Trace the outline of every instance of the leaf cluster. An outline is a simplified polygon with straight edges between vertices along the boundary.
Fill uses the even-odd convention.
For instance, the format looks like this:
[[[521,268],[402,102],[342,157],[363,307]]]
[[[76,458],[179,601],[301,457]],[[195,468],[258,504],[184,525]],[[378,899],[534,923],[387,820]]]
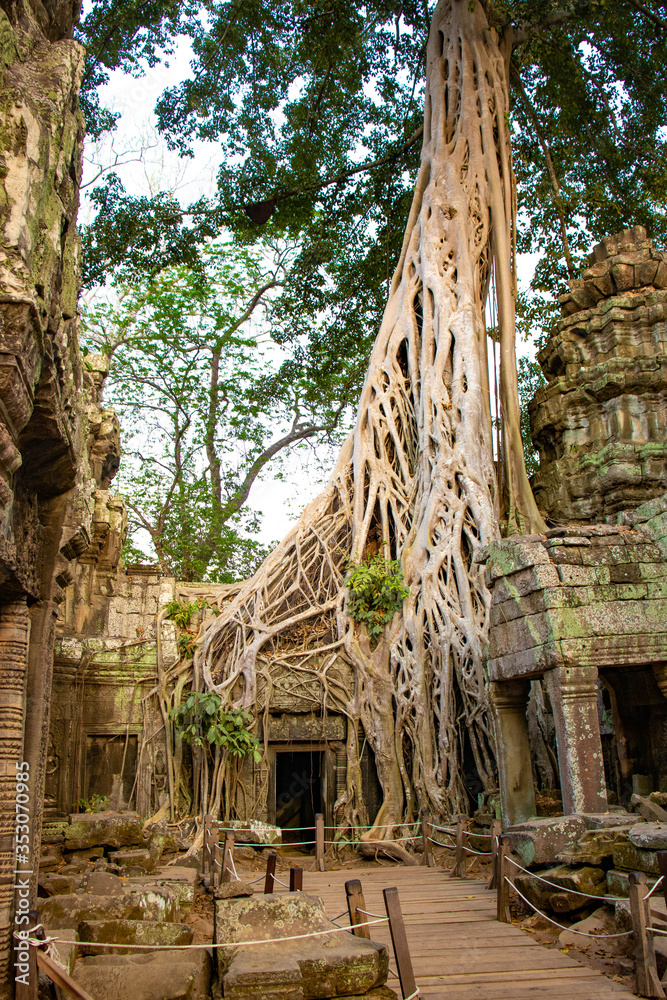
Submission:
[[[73,806],[73,811],[91,814],[106,811],[109,807],[109,797],[95,793],[88,799],[81,797]]]
[[[411,593],[405,585],[404,576],[398,560],[387,560],[378,554],[370,559],[351,565],[351,570],[346,580],[348,591],[347,612],[355,621],[367,627],[371,640],[376,640],[395,613],[401,610],[404,599]]]
[[[216,746],[229,752],[232,756],[241,757],[251,754],[256,762],[261,760],[260,742],[249,730],[252,719],[248,712],[238,709],[222,710],[220,696],[212,692],[202,692],[192,691],[184,702],[169,711],[169,717],[174,723],[184,741],[189,744],[206,748]]]

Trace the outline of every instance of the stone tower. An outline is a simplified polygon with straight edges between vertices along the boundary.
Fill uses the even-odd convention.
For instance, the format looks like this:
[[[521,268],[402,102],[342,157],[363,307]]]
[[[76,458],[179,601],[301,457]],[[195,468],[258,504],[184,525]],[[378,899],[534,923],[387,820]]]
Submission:
[[[580,278],[570,282],[570,291],[560,298],[563,317],[537,356],[548,383],[538,391],[529,408],[532,434],[540,456],[540,468],[531,481],[539,508],[555,522],[586,522],[615,520],[617,515],[667,491],[667,254],[657,251],[641,226],[606,238],[594,248],[589,265]]]

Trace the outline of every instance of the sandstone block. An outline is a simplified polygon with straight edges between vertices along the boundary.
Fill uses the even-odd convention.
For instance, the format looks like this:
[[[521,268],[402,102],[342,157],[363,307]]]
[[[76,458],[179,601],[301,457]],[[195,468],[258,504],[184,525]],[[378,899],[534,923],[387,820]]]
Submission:
[[[602,869],[589,866],[574,868],[562,866],[538,872],[541,878],[523,873],[517,875],[515,882],[518,889],[539,909],[550,909],[560,913],[575,912],[590,904],[590,896],[603,896],[606,892],[606,883],[605,874]],[[555,885],[548,885],[540,879],[545,879]],[[567,892],[568,889],[575,892]]]
[[[663,851],[667,850],[667,823],[647,822],[634,826],[629,832],[629,840],[635,847],[652,851]]]
[[[115,955],[101,955],[82,958],[75,964],[73,979],[96,1000],[203,1000],[207,1000],[210,995],[211,963],[208,953],[202,949],[190,952],[164,950],[157,953],[136,954],[127,956]]]
[[[65,849],[70,850],[85,849],[101,845],[119,848],[143,843],[143,822],[137,813],[119,813],[105,812],[89,814],[74,814],[70,816],[70,825],[65,828]]]
[[[630,872],[612,869],[606,872],[607,891],[610,896],[619,897],[629,897],[629,878]],[[647,878],[647,884],[650,889],[658,879],[649,875]]]
[[[51,873],[39,878],[39,885],[46,894],[47,897],[66,894],[75,892],[77,881],[75,876]]]
[[[123,896],[104,896],[85,893],[75,893],[64,895],[56,895],[41,901],[39,907],[40,919],[47,928],[77,927],[82,920],[126,919],[137,920],[157,918],[161,915],[161,909],[158,905],[154,906],[140,894],[130,893]]]
[[[114,864],[122,867],[125,866],[136,868],[141,871],[150,872],[155,868],[156,858],[151,854],[150,850],[139,848],[126,850],[119,850],[109,854],[109,861]]]
[[[347,934],[332,933],[326,935],[294,941],[263,945],[259,948],[224,948],[216,950],[225,1000],[312,1000],[325,997],[359,996],[386,983],[388,960],[386,948],[370,941]],[[216,943],[250,940],[270,940],[284,936],[332,929],[336,926],[325,916],[322,900],[302,893],[293,893],[280,896],[255,896],[250,899],[222,900],[216,902]]]
[[[84,920],[79,925],[79,936],[81,947],[86,949],[86,954],[113,954],[115,949],[107,947],[95,949],[95,944],[116,945],[149,945],[160,949],[192,943],[192,930],[187,924],[144,920],[113,919],[111,920]],[[117,950],[123,954],[132,954],[131,950],[124,948]]]
[[[535,819],[525,823],[516,825],[507,831],[510,839],[510,851],[516,854],[524,865],[542,864],[553,862],[557,855],[569,847],[573,847],[586,831],[586,825],[583,817],[577,814],[563,817]]]
[[[86,884],[86,892],[93,895],[112,896],[125,896],[122,881],[118,876],[107,872],[94,871],[88,878]]]
[[[629,871],[638,871],[658,875],[659,870],[656,852],[642,849],[637,847],[629,841],[624,844],[617,844],[612,853],[614,868]]]
[[[558,860],[571,865],[576,864],[591,865],[597,867],[612,863],[613,850],[616,845],[627,841],[627,826],[625,830],[588,830],[574,847],[559,854]]]
[[[242,881],[232,881],[227,883],[222,883],[213,893],[214,898],[218,900],[223,899],[228,899],[252,896],[254,892],[252,886]]]

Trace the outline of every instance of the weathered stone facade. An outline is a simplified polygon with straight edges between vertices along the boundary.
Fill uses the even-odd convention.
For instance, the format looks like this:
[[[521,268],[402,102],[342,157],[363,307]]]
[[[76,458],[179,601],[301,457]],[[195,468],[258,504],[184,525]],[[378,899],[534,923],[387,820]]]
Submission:
[[[0,4],[0,184],[0,514],[0,926],[0,996],[11,992],[10,951],[14,858],[15,764],[23,759],[30,764],[31,800],[29,812],[32,851],[39,852],[43,786],[46,764],[55,618],[73,558],[85,547],[95,482],[87,486],[81,460],[85,453],[85,428],[81,412],[85,379],[77,340],[78,244],[75,222],[78,207],[83,125],[76,98],[83,65],[83,49],[71,39],[79,5],[72,2],[17,2]],[[32,878],[33,900],[37,881]]]
[[[563,319],[537,356],[549,384],[538,391],[530,407],[531,429],[541,464],[532,481],[538,507],[556,522],[586,522],[614,520],[617,513],[667,491],[667,254],[657,251],[641,226],[604,239],[593,251],[590,266],[579,279],[570,282],[571,290],[561,298]]]
[[[568,523],[543,534],[511,538],[489,546],[486,573],[492,595],[488,671],[495,722],[503,817],[506,824],[522,823],[537,815],[534,781],[536,731],[526,707],[534,704],[536,680],[554,724],[564,814],[607,812],[610,801],[629,805],[633,790],[643,781],[656,790],[667,789],[667,462],[667,256],[657,251],[640,226],[604,240],[594,251],[590,267],[561,300],[563,320],[538,357],[549,380],[531,403],[531,424],[542,462],[533,480],[537,503],[553,522]]]

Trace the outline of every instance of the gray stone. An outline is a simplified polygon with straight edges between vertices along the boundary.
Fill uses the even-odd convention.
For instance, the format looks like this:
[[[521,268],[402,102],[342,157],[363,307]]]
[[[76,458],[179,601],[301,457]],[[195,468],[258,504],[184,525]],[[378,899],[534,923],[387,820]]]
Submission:
[[[620,871],[612,869],[606,872],[607,892],[610,896],[619,897],[629,897],[629,878],[630,872],[626,871]],[[657,877],[647,876],[647,884],[650,889],[657,881]]]
[[[608,812],[600,813],[585,813],[581,814],[588,830],[598,830],[619,828],[623,829],[642,822],[642,817],[628,812],[618,807]]]
[[[85,893],[75,894],[57,895],[41,901],[39,907],[40,919],[46,928],[53,929],[67,927],[77,927],[82,920],[127,919],[138,920],[155,918],[160,919],[164,912],[164,901],[161,908],[139,893],[128,894],[123,896],[102,896]]]
[[[627,842],[629,826],[623,828],[619,827],[614,829],[590,830],[583,835],[574,847],[561,852],[556,859],[566,864],[579,864],[599,866],[606,862],[611,862],[614,848],[617,844]]]
[[[205,949],[187,952],[164,950],[159,952],[127,955],[102,955],[83,958],[76,963],[73,979],[96,1000],[207,1000],[210,995],[211,961]]]
[[[553,862],[558,854],[568,848],[573,847],[586,831],[586,823],[581,815],[571,815],[562,817],[535,819],[526,823],[518,824],[506,831],[509,837],[510,850],[518,856],[524,865],[542,864]]]
[[[86,892],[93,895],[114,896],[121,896],[125,895],[121,879],[116,875],[107,872],[93,871],[88,878],[86,884]]]
[[[639,848],[654,851],[663,851],[667,850],[667,823],[649,823],[647,822],[636,826],[631,829],[628,834],[630,842]]]
[[[143,839],[143,823],[138,814],[129,812],[123,813],[104,812],[89,814],[70,814],[70,825],[65,828],[65,849],[70,850],[78,850],[103,845],[117,848],[141,844]]]
[[[125,868],[135,868],[140,871],[150,872],[154,870],[157,859],[151,854],[150,850],[139,848],[137,849],[121,850],[115,851],[109,855],[109,862]]]
[[[631,803],[637,810],[642,818],[649,824],[656,824],[667,823],[667,811],[658,804],[649,798],[643,797],[637,794],[633,794],[631,798]]]
[[[624,844],[618,844],[614,849],[612,854],[614,867],[618,869],[623,869],[629,871],[642,871],[651,874],[659,874],[657,856],[655,852],[638,848],[633,843],[629,842]]]
[[[605,873],[601,869],[592,867],[572,868],[562,866],[556,868],[544,870],[538,873],[541,878],[523,873],[516,876],[515,883],[520,892],[539,909],[547,908],[559,913],[575,912],[589,905],[591,896],[603,896],[606,891]],[[544,878],[555,885],[547,884],[540,879]],[[575,892],[561,891],[570,889]]]
[[[80,948],[86,948],[86,954],[115,954],[114,947],[95,948],[95,944],[106,945],[149,945],[159,949],[191,944],[192,940],[192,930],[187,924],[147,920],[114,919],[110,920],[83,920],[79,925]],[[133,954],[130,949],[120,947],[119,952],[123,954]]]
[[[77,880],[74,876],[51,873],[39,878],[39,884],[48,897],[53,896],[74,893],[77,886]]]
[[[254,891],[252,886],[242,881],[229,881],[231,882],[221,884],[218,888],[214,890],[213,895],[216,900],[246,897],[253,895]]]
[[[386,982],[388,967],[388,955],[385,947],[347,933],[337,933],[264,945],[260,948],[221,948],[216,951],[225,1000],[311,1000],[318,998],[362,995]],[[271,940],[292,935],[336,929],[325,915],[322,900],[302,893],[280,895],[256,895],[250,899],[220,900],[215,903],[216,943],[249,940]]]

